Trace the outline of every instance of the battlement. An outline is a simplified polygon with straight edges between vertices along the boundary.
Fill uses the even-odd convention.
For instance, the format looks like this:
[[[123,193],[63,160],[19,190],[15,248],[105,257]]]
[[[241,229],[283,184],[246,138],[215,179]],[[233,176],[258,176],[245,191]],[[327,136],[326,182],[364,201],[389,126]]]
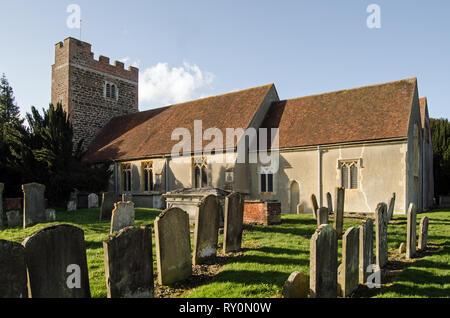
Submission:
[[[55,66],[58,66],[68,64],[76,65],[93,69],[93,70],[132,81],[137,83],[139,71],[137,67],[130,66],[126,70],[124,63],[116,60],[113,65],[110,62],[110,58],[102,55],[100,55],[98,60],[94,59],[94,54],[91,49],[91,44],[71,37],[69,37],[64,40],[55,44]]]

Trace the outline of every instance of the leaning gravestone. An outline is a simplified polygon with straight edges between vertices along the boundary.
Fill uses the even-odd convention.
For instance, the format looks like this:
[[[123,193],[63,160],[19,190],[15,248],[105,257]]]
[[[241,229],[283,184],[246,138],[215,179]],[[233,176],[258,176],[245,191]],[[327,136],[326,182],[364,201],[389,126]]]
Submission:
[[[406,251],[406,255],[407,259],[412,259],[414,256],[416,252],[416,245],[417,239],[416,228],[417,224],[416,217],[416,208],[414,204],[415,203],[411,203],[408,210],[407,219],[407,234]]]
[[[105,273],[107,288],[107,298],[153,298],[153,292],[154,288],[153,281],[152,230],[148,227],[128,227],[122,230],[116,235],[103,242],[104,253]]]
[[[28,294],[27,285],[27,274],[24,249],[22,245],[18,243],[2,240],[0,240],[0,298],[27,298]]]
[[[313,193],[311,196],[311,201],[312,205],[313,213],[314,218],[317,219],[317,211],[319,208],[317,201],[317,199],[315,195]]]
[[[359,282],[359,251],[360,245],[359,239],[360,237],[359,228],[353,227],[347,230],[343,237],[342,246],[342,263],[340,267],[341,271],[340,271],[338,276],[338,280],[340,287],[340,293],[342,297],[348,297],[358,288]]]
[[[39,223],[46,223],[45,204],[45,200],[44,196],[45,190],[45,186],[37,183],[31,183],[22,185],[22,189],[24,194],[23,223],[24,228],[32,226]]]
[[[368,219],[363,221],[359,228],[360,230],[360,236],[359,259],[359,283],[362,284],[366,283],[369,275],[367,271],[368,266],[373,264],[373,219]]]
[[[337,233],[331,225],[321,225],[315,232],[310,241],[310,298],[337,298],[337,258],[338,244]]]
[[[115,207],[112,213],[110,230],[110,234],[117,232],[124,228],[131,226],[134,226],[135,217],[134,202],[118,202],[114,204]]]
[[[345,188],[336,188],[336,204],[334,216],[334,227],[336,231],[339,238],[342,237],[343,231],[344,208],[345,198]]]
[[[26,261],[28,270],[28,280],[30,296],[34,298],[90,298],[89,278],[86,255],[86,250],[83,230],[74,226],[63,224],[48,227],[40,230],[24,240],[22,244],[25,248]]]
[[[395,203],[396,197],[396,193],[393,193],[393,195],[390,201],[389,202],[389,206],[387,214],[387,220],[388,222],[393,219],[392,218],[394,214]]]
[[[99,199],[97,194],[93,193],[92,193],[88,195],[88,207],[89,209],[94,208],[98,208],[99,204]]]
[[[309,277],[303,273],[297,272],[293,272],[285,283],[282,292],[283,298],[307,298],[309,294]]]
[[[319,227],[324,224],[328,224],[329,222],[329,209],[327,208],[319,208],[317,212],[317,227]]]
[[[215,259],[216,257],[218,238],[218,234],[220,218],[220,206],[216,195],[209,195],[204,198],[200,202],[197,210],[195,224],[193,259],[193,265],[200,265]]]
[[[224,232],[223,247],[224,253],[235,251],[241,249],[242,238],[243,224],[243,219],[244,201],[242,195],[238,193],[232,193],[225,198],[224,225]]]
[[[178,208],[171,208],[161,213],[154,221],[156,251],[158,275],[158,283],[161,285],[169,285],[178,281],[184,280],[192,275],[192,264],[190,238],[189,215],[184,211]]]
[[[3,220],[3,196],[4,184],[2,183],[0,183],[0,229],[1,231],[4,227]]]
[[[376,242],[376,263],[381,269],[387,263],[388,259],[388,247],[387,224],[387,205],[384,203],[379,203],[376,209],[375,216]]]
[[[419,238],[418,249],[421,250],[426,250],[427,246],[428,236],[428,231],[429,221],[428,217],[424,217],[421,219],[420,226]]]
[[[328,209],[330,214],[333,213],[333,208],[332,197],[331,193],[328,192],[327,195],[327,201]]]
[[[20,212],[21,211],[13,210],[15,211],[10,211],[6,213],[8,225],[8,227],[12,228],[13,227],[17,227],[22,226],[23,222],[23,218]]]
[[[114,192],[104,192],[102,195],[102,202],[100,214],[100,221],[106,220],[110,220],[112,215],[112,211],[114,208],[114,202],[115,204],[117,198]]]

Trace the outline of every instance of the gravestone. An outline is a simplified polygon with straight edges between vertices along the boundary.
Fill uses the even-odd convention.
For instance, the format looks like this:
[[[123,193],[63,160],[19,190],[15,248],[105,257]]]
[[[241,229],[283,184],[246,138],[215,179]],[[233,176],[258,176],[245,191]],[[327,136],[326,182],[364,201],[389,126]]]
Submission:
[[[114,208],[114,203],[116,203],[116,201],[117,197],[115,193],[111,192],[105,192],[103,193],[102,194],[102,201],[100,215],[100,221],[107,220],[111,220],[112,212]]]
[[[329,209],[327,208],[319,208],[317,212],[317,227],[319,227],[324,224],[328,224],[329,220]]]
[[[131,226],[134,226],[135,217],[134,202],[118,202],[114,204],[115,207],[112,213],[110,230],[110,234],[117,232],[124,228]]]
[[[404,242],[402,242],[399,247],[399,251],[398,249],[399,254],[403,254],[406,253],[406,246]]]
[[[414,204],[415,203],[411,203],[408,209],[407,220],[407,234],[406,251],[406,255],[407,259],[412,259],[414,256],[416,252],[417,235],[416,230],[417,225],[416,216],[416,208]]]
[[[73,212],[77,210],[77,201],[71,200],[67,202],[67,211],[69,212]]]
[[[241,194],[237,193],[232,193],[225,198],[224,221],[224,228],[223,249],[224,253],[227,253],[239,250],[241,249],[242,240],[243,222],[244,200]]]
[[[27,285],[27,276],[25,256],[25,252],[23,246],[18,243],[2,240],[0,240],[0,299],[5,298],[27,298],[28,294]]]
[[[360,237],[359,258],[359,283],[362,284],[366,283],[369,273],[367,273],[367,269],[369,265],[373,264],[373,219],[368,219],[363,221],[359,228]]]
[[[389,206],[387,214],[387,222],[391,221],[394,214],[395,203],[396,197],[396,193],[393,193],[393,195],[390,201],[389,202]]]
[[[340,271],[338,277],[338,282],[340,286],[340,295],[343,297],[348,297],[358,288],[359,282],[359,261],[360,235],[360,231],[358,227],[353,227],[348,229],[345,233],[343,237],[342,246],[342,263],[340,267]]]
[[[193,265],[200,265],[215,260],[217,251],[218,235],[220,215],[219,203],[215,195],[208,195],[200,201],[196,215],[194,238],[193,261]]]
[[[388,259],[388,247],[387,224],[387,205],[384,203],[379,203],[376,209],[375,216],[376,243],[376,263],[381,269],[387,263]]]
[[[0,183],[0,229],[1,231],[4,227],[3,220],[4,219],[3,212],[3,196],[4,184],[2,183]]]
[[[46,221],[49,222],[55,222],[56,218],[56,211],[53,209],[46,209],[45,211],[46,217]]]
[[[154,285],[153,280],[152,232],[151,227],[147,227],[128,227],[123,229],[114,236],[103,242],[104,253],[105,273],[107,288],[107,298],[153,298]]]
[[[311,196],[311,201],[312,205],[313,213],[314,218],[317,219],[317,211],[319,208],[317,201],[317,199],[315,195],[313,193]]]
[[[7,219],[8,225],[10,228],[22,226],[23,222],[23,218],[20,211],[14,210],[16,211],[12,211],[6,212]]]
[[[421,220],[420,225],[419,240],[418,245],[418,249],[421,250],[426,250],[427,246],[428,236],[428,231],[429,221],[428,217],[423,217]]]
[[[309,277],[303,273],[297,272],[293,272],[289,277],[285,283],[283,287],[282,294],[283,298],[307,298],[309,294]]]
[[[32,235],[24,240],[22,244],[25,248],[26,261],[28,270],[28,275],[29,293],[32,298],[90,298],[89,278],[86,255],[86,250],[83,230],[74,226],[63,224],[46,227],[36,232]]]
[[[33,226],[39,223],[46,223],[45,206],[45,200],[44,196],[45,190],[45,186],[37,183],[31,183],[22,185],[22,189],[24,194],[23,225],[24,228]]]
[[[337,253],[338,249],[338,240],[336,230],[330,225],[321,225],[315,232],[312,237],[310,243],[310,298],[337,298],[337,263],[338,257]]]
[[[88,207],[89,209],[94,208],[98,208],[99,206],[99,199],[97,194],[93,193],[92,193],[88,195]]]
[[[333,212],[332,196],[331,193],[328,192],[327,195],[327,202],[328,206],[329,214],[332,214]]]
[[[334,216],[334,227],[336,231],[339,238],[342,237],[343,231],[344,210],[345,196],[345,188],[336,188],[336,204]]]
[[[184,211],[178,208],[171,208],[161,213],[154,221],[156,251],[158,275],[158,283],[161,285],[169,285],[178,281],[184,280],[192,275],[192,264],[190,238],[189,215]]]
[[[133,197],[132,194],[128,193],[124,193],[123,195],[122,193],[122,202],[131,202],[133,201]]]

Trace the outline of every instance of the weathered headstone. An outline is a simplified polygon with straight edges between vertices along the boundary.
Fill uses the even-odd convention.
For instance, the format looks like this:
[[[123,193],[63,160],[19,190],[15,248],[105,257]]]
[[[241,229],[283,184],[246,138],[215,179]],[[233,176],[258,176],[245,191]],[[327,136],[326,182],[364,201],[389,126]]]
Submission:
[[[112,213],[110,230],[110,234],[117,232],[124,228],[131,226],[134,226],[135,217],[134,202],[118,202],[114,204],[115,207]]]
[[[83,230],[74,226],[64,224],[47,227],[36,232],[32,235],[24,240],[22,244],[25,248],[26,261],[28,272],[29,296],[36,298],[90,298],[89,278],[86,255],[86,249]]]
[[[110,220],[112,215],[112,211],[114,208],[114,203],[116,203],[117,197],[114,192],[106,192],[102,193],[102,201],[100,215],[100,221],[106,220]]]
[[[45,200],[44,196],[45,190],[45,186],[41,184],[35,183],[31,183],[22,185],[22,189],[24,194],[23,225],[24,228],[32,226],[39,223],[46,223],[45,206]]]
[[[104,253],[105,273],[108,298],[153,298],[154,285],[153,284],[153,267],[152,244],[152,232],[150,227],[127,227],[119,232],[114,236],[103,242]]]
[[[330,214],[333,213],[333,208],[332,197],[331,193],[328,192],[327,195],[327,201],[328,209]]]
[[[416,230],[417,225],[416,214],[416,208],[414,204],[415,203],[411,203],[408,209],[407,220],[407,234],[406,251],[406,255],[407,259],[412,259],[414,256],[416,252],[417,235]]]
[[[194,238],[193,261],[193,265],[201,265],[216,258],[220,217],[220,212],[219,203],[216,195],[209,195],[203,198],[199,204],[196,215]]]
[[[178,281],[184,280],[192,275],[192,264],[190,238],[189,215],[184,211],[178,208],[171,208],[161,213],[154,221],[156,251],[158,275],[158,283],[161,285],[169,285]]]
[[[8,227],[17,227],[22,226],[23,222],[23,218],[20,211],[14,210],[15,211],[10,211],[6,213],[8,225]]]
[[[99,199],[97,194],[93,193],[92,193],[88,195],[88,207],[89,209],[94,208],[98,208],[99,206]]]
[[[399,247],[399,251],[398,249],[399,254],[403,254],[406,253],[406,246],[404,242],[402,242]]]
[[[394,214],[395,204],[396,197],[396,193],[393,193],[393,195],[390,201],[389,202],[389,206],[387,214],[387,222],[388,222],[393,219],[392,218]]]
[[[338,243],[337,234],[334,228],[330,225],[321,225],[315,232],[310,241],[310,294],[311,298],[337,298],[337,259]]]
[[[312,205],[313,213],[314,218],[317,219],[317,211],[319,208],[317,201],[317,199],[315,195],[313,193],[311,196],[311,201]]]
[[[1,231],[4,227],[3,220],[4,219],[3,212],[3,196],[4,184],[2,183],[0,183],[0,229]]]
[[[345,196],[345,188],[336,188],[336,204],[334,216],[334,227],[337,233],[338,237],[342,237],[343,231],[344,210]]]
[[[342,266],[338,276],[338,281],[340,288],[340,295],[343,297],[347,297],[351,295],[358,287],[359,283],[359,250],[360,246],[359,241],[360,237],[359,228],[357,227],[352,227],[347,230],[343,237],[342,246]]]
[[[376,263],[381,269],[387,263],[388,259],[388,246],[387,223],[387,205],[384,203],[379,203],[376,209],[375,216],[376,242]]]
[[[27,287],[27,276],[24,247],[18,243],[2,240],[0,240],[0,298],[27,298],[28,294]]]
[[[56,211],[53,209],[46,209],[45,211],[46,217],[46,221],[49,222],[55,222],[56,218]]]
[[[428,217],[423,217],[421,220],[420,225],[419,240],[418,245],[418,249],[421,250],[426,250],[427,246],[428,236],[428,231],[429,221]]]
[[[285,298],[307,298],[309,294],[309,276],[299,272],[293,272],[289,277],[283,286],[282,295]]]
[[[244,200],[241,194],[237,193],[232,193],[225,198],[224,221],[224,232],[223,247],[224,253],[235,251],[241,249],[242,238],[243,224],[243,220]]]
[[[319,208],[317,212],[317,227],[319,227],[324,224],[328,224],[329,222],[329,209],[325,207],[323,208]]]
[[[122,202],[131,202],[133,201],[133,197],[132,194],[128,193],[124,193],[123,195],[122,193]]]
[[[359,259],[359,283],[362,284],[366,283],[369,273],[367,273],[367,269],[369,265],[373,264],[373,219],[368,219],[363,221],[359,228],[360,230],[360,236]]]
[[[69,200],[67,203],[67,211],[69,212],[73,212],[77,210],[77,202],[73,200]]]

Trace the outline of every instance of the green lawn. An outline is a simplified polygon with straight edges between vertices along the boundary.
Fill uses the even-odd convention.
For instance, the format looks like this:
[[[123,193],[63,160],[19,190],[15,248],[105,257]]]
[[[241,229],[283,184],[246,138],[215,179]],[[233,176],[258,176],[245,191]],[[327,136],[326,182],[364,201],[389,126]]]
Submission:
[[[190,286],[189,284],[176,286],[182,291],[176,295],[195,298],[212,297],[226,298],[243,297],[280,297],[283,284],[292,271],[299,271],[309,275],[309,240],[317,225],[310,215],[287,215],[282,218],[283,224],[271,227],[253,226],[246,226],[243,236],[243,252],[236,255],[220,255],[220,264],[224,264],[216,275],[203,283],[190,284],[196,288],[179,286]],[[429,238],[430,250],[393,278],[392,282],[377,291],[376,297],[450,297],[450,212],[437,211],[418,215],[418,223],[423,216],[428,216],[430,220]],[[102,241],[108,237],[109,222],[98,222],[99,208],[88,210],[79,210],[75,213],[57,211],[57,223],[68,223],[81,227],[85,232],[91,291],[93,297],[106,297]],[[406,241],[406,217],[394,217],[389,227],[389,247],[394,254],[401,242]],[[49,224],[41,224],[27,229],[10,229],[0,232],[0,238],[20,242],[29,235]],[[161,211],[148,209],[136,209],[136,226],[151,224]],[[352,219],[345,219],[344,229],[359,225],[360,221]],[[220,236],[219,243],[220,247],[222,241]],[[156,273],[156,257],[154,267]]]

